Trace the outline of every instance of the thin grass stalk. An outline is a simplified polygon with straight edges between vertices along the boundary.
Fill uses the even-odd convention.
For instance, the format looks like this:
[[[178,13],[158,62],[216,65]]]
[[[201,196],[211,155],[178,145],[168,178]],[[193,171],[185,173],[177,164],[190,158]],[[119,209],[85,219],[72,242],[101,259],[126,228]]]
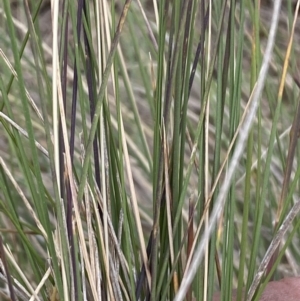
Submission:
[[[1,179],[0,183],[1,187],[1,191],[4,193],[5,199],[10,201],[5,204],[2,202],[1,206],[4,211],[13,223],[21,237],[23,247],[26,254],[31,264],[32,268],[35,273],[35,275],[39,275],[38,265],[42,264],[41,263],[40,259],[36,251],[33,247],[28,238],[25,234],[21,223],[20,223],[16,209],[16,205],[13,197],[9,189],[10,185],[9,185],[5,176],[3,168],[3,163],[1,169]],[[20,140],[19,134],[13,130],[14,135],[10,138],[17,144],[13,144],[14,149],[14,154],[19,158],[21,158],[22,152],[22,144]],[[0,88],[6,106],[10,111],[8,98],[5,92],[4,84],[0,75]],[[36,258],[37,260],[32,259]]]
[[[209,177],[210,179],[209,170],[209,122],[211,107],[211,99],[209,94],[207,104],[203,109],[205,110],[205,116],[203,134],[203,188],[204,201],[203,205],[206,206],[207,201],[209,198]],[[212,3],[210,0],[208,9],[209,11],[208,32],[207,35],[206,43],[207,55],[205,59],[207,66],[206,68],[203,68],[202,77],[203,75],[205,79],[209,76],[208,71],[210,69],[211,59],[211,55],[212,41],[211,37],[212,31],[212,24],[211,20],[212,8]],[[206,300],[207,298],[207,290],[208,284],[209,262],[209,244],[207,244],[203,261],[203,299]],[[204,231],[208,228],[209,222],[209,212],[207,211],[203,214],[204,220]],[[191,257],[192,251],[190,255]]]
[[[19,58],[21,59],[23,55],[25,47],[26,47],[29,37],[29,30],[28,30],[23,41],[19,51]],[[34,11],[32,15],[32,19],[34,23],[37,18],[41,5],[43,1],[41,0],[39,0],[38,4],[36,6]],[[16,77],[12,74],[10,78],[9,82],[6,89],[6,93],[9,94],[11,87],[15,78]],[[3,111],[4,103],[3,103],[1,104],[0,105],[0,111]]]
[[[15,65],[19,80],[19,87],[25,116],[26,120],[26,125],[33,156],[36,160],[33,160],[34,166],[34,171],[36,179],[34,180],[30,174],[29,168],[26,161],[27,159],[21,146],[20,149],[23,154],[22,154],[24,166],[23,166],[25,175],[32,193],[33,199],[34,200],[38,215],[46,230],[48,238],[47,244],[48,244],[50,254],[53,258],[53,264],[55,277],[60,287],[60,292],[62,292],[59,279],[61,279],[60,276],[57,259],[50,227],[50,224],[45,196],[44,195],[44,186],[42,181],[40,169],[37,158],[38,158],[37,151],[35,145],[32,125],[28,106],[26,100],[26,94],[25,87],[22,70],[19,58],[19,54],[17,50],[15,30],[14,31],[13,22],[11,16],[10,5],[6,0],[4,3],[5,11],[7,16],[7,20],[11,37],[13,56],[14,54]],[[36,184],[34,183],[36,180]]]
[[[203,122],[205,110],[201,110],[198,123],[195,134],[195,140],[189,162],[187,167],[184,181],[180,197],[180,200],[178,204],[178,208],[173,224],[173,232],[177,229],[182,206],[184,201],[188,184],[191,174],[193,165],[194,165],[198,141],[201,133]],[[218,42],[213,52],[211,66],[208,72],[207,83],[207,89],[205,92],[202,105],[205,107],[208,98],[209,92],[208,92],[211,84],[213,72],[213,68],[216,58],[218,46]],[[221,17],[219,21],[216,41],[219,42],[220,38],[221,31],[225,9],[225,2],[223,2],[221,13]],[[167,265],[167,260],[163,259],[163,264],[161,268],[161,275],[160,279],[158,283],[162,284],[162,277],[166,271]],[[167,250],[166,252],[165,259],[169,255]]]
[[[252,46],[251,50],[253,54],[251,62],[251,72],[250,89],[254,88],[258,76],[261,60],[260,45],[259,32],[258,11],[258,3],[255,3],[256,7],[256,11],[253,12],[253,7],[251,6],[252,11],[251,12],[252,14],[255,13],[253,16],[254,21],[253,26],[253,38],[251,46]],[[256,187],[256,196],[255,194],[256,203],[254,215],[255,217],[254,223],[256,223],[256,219],[261,209],[259,205],[261,203],[260,200],[261,186],[263,174],[262,172],[263,168],[260,154],[261,152],[261,147],[262,143],[261,136],[261,128],[262,130],[261,121],[261,111],[259,107],[258,114],[257,134],[258,160],[257,168],[258,170],[257,177],[258,177],[257,181],[258,185]],[[253,277],[255,269],[255,256],[253,252],[253,244],[252,246],[250,256],[250,260],[248,264],[248,274],[246,286],[246,289],[248,289]],[[260,226],[258,229],[255,233],[259,233]],[[260,234],[254,234],[257,236]]]
[[[102,81],[95,110],[95,114],[91,128],[87,147],[86,152],[87,155],[84,162],[83,167],[80,183],[78,194],[78,199],[81,199],[88,169],[90,157],[90,155],[92,148],[92,142],[96,132],[98,121],[99,114],[101,109],[103,99],[111,67],[113,62],[113,58],[117,48],[118,43],[123,26],[131,1],[126,1],[120,19],[115,36],[112,42],[111,50],[107,59],[107,64],[104,72]],[[140,224],[140,220],[136,205],[136,200],[133,198],[133,202],[135,210],[135,214],[136,222],[138,226],[139,239],[141,247],[143,262],[147,268],[147,258],[143,235],[141,231]],[[129,170],[130,166],[128,164],[128,157],[127,160],[127,167],[129,178],[131,178],[130,173],[132,172]],[[150,275],[148,269],[146,269],[148,281],[150,282]],[[134,192],[133,187],[131,183],[131,190],[133,194]],[[122,144],[126,147],[123,140]]]
[[[226,41],[225,58],[229,60],[229,72],[228,76],[229,84],[229,136],[230,141],[233,138],[239,123],[240,113],[240,105],[239,100],[241,99],[239,93],[235,92],[241,87],[236,84],[237,79],[235,77],[235,49],[234,45],[235,29],[234,22],[235,2],[231,0],[228,20],[227,37]],[[223,231],[223,252],[228,255],[223,258],[223,261],[221,295],[225,296],[229,301],[232,297],[233,260],[233,254],[232,250],[234,249],[234,217],[236,197],[235,185],[231,185],[228,193],[227,202],[224,209],[225,213],[224,219],[226,222]],[[233,183],[235,183],[233,175]]]
[[[85,101],[86,97],[83,91],[81,72],[79,49],[81,45],[80,42],[82,11],[82,0],[78,4],[77,15],[75,12],[74,2],[73,4],[71,0],[69,11],[70,13],[70,19],[72,24],[72,28],[76,28],[76,32],[74,29],[73,31],[74,47],[74,55],[75,53],[74,62],[74,69],[72,91],[72,102],[71,115],[70,138],[70,142],[71,158],[73,163],[74,152],[75,148],[75,127],[77,99],[77,93],[78,93],[80,103],[81,121],[81,126],[83,133],[83,138],[86,142],[88,135],[87,131],[86,118],[86,114]]]
[[[187,129],[188,117],[188,105],[190,93],[190,86],[193,80],[191,75],[193,72],[193,68],[194,67],[190,68],[192,61],[193,49],[195,34],[194,25],[196,21],[196,17],[198,13],[199,1],[190,1],[187,11],[187,18],[185,26],[184,40],[183,51],[183,63],[182,61],[184,75],[182,87],[182,103],[180,123],[180,133],[181,137],[180,142],[180,151],[179,172],[179,183],[182,183],[184,178],[184,170],[185,162],[184,164],[185,155],[186,139],[189,134]],[[187,252],[187,256],[191,255],[190,254],[190,249],[189,244],[194,241],[194,213],[190,212],[191,215],[189,221],[190,225],[188,225],[189,230],[189,236],[190,238],[188,242]],[[191,299],[193,290],[195,291],[195,295],[198,300],[200,300],[199,296],[197,297],[196,291],[200,289],[199,282],[195,278],[195,286],[190,287],[189,299]],[[193,200],[190,200],[190,206],[189,210],[195,210],[195,205]],[[203,14],[203,23],[205,27],[204,11]],[[195,61],[199,62],[196,54]],[[195,165],[197,169],[196,161]]]
[[[177,38],[173,40],[178,49],[178,61],[176,69],[170,69],[170,76],[174,75],[174,82],[173,87],[171,87],[173,95],[173,103],[172,126],[170,126],[170,131],[172,136],[172,151],[171,156],[172,160],[171,175],[172,205],[172,216],[174,216],[178,208],[177,206],[182,183],[179,182],[180,174],[179,175],[180,170],[178,162],[181,162],[180,149],[180,127],[181,119],[182,97],[182,83],[184,80],[183,76],[184,74],[183,69],[185,61],[183,55],[184,50],[183,37],[182,38],[182,44],[178,45],[181,42]],[[182,26],[182,35],[184,34],[183,27],[188,21],[186,15],[182,20],[181,11],[181,3],[177,1],[177,5],[173,5],[173,11],[174,19],[171,21],[173,25],[171,29],[175,37]],[[174,255],[179,254],[179,248],[182,235],[182,219],[177,231],[173,231],[173,237]],[[181,279],[181,271],[182,267],[180,265],[175,269],[174,277]],[[175,295],[178,289],[177,284],[170,293],[170,298],[174,298],[174,293]],[[164,116],[164,121],[168,134],[168,126]],[[170,41],[170,50],[172,49],[174,44]],[[176,56],[176,46],[172,55]],[[186,10],[190,5],[190,1],[185,1],[188,3]],[[165,105],[168,100],[166,96]],[[162,243],[164,240],[162,236]],[[166,89],[169,89],[167,85]]]
[[[64,262],[66,265],[66,271],[67,277],[66,275],[67,282],[72,275],[70,263],[72,266],[72,270],[76,276],[75,256],[74,251],[74,246],[70,240],[69,243],[71,243],[71,252],[68,252],[70,248],[65,235],[66,235],[65,230],[60,233],[63,238],[61,242],[62,244],[62,254],[63,258],[65,258]],[[32,44],[33,54],[34,52],[35,65],[39,67],[39,63],[36,57],[39,57],[41,62],[43,62],[41,52],[39,46],[36,39],[33,39]],[[66,226],[64,222],[65,221],[64,214],[64,210],[61,210],[61,206],[58,204],[57,208],[59,224],[60,224],[60,229],[65,229]],[[48,137],[50,137],[50,130],[47,113],[46,112],[45,104],[42,104],[43,110],[43,114],[45,122],[45,126],[46,132]],[[31,21],[29,7],[26,7],[25,10],[27,15],[30,31],[32,37],[36,37],[33,25]],[[43,85],[41,81],[41,75],[37,67],[37,79],[39,84],[41,99],[46,99],[43,97],[43,93],[42,89]],[[56,183],[54,181],[53,186],[56,193],[56,199],[59,199]],[[50,142],[50,138],[48,138],[48,149],[52,150],[52,145]],[[52,164],[53,176],[54,174],[54,167]],[[71,253],[71,257],[72,261],[69,262],[70,254]],[[49,158],[53,160],[53,155]],[[77,285],[73,285],[73,287],[77,288]],[[76,300],[77,298],[77,293],[75,292]],[[70,283],[66,284],[69,288]],[[45,66],[43,66],[43,70],[45,70]],[[73,234],[71,227],[71,235]],[[46,77],[44,71],[44,77]],[[64,178],[61,175],[60,178]],[[63,158],[63,156],[60,157]]]
[[[185,2],[184,1],[181,8],[178,2],[178,6],[177,11],[179,11],[179,6],[181,10],[180,13],[180,19],[179,26],[172,55],[170,63],[168,67],[170,71],[167,74],[165,96],[164,108],[163,113],[163,123],[167,133],[169,129],[169,118],[171,103],[171,93],[173,89],[174,83],[174,78],[173,80],[174,73],[177,69],[180,56],[180,48],[182,44],[183,40],[183,26],[185,22],[186,17],[186,13],[188,5],[188,1]],[[162,160],[163,156],[162,151],[162,146],[160,146],[158,153],[159,166],[157,178],[154,214],[153,229],[153,234],[151,264],[152,278],[151,296],[151,300],[155,300],[157,298],[156,296],[158,253],[158,243],[159,239],[158,234],[158,224],[160,213],[161,200],[163,191],[162,182],[162,177],[163,171]],[[180,231],[177,235],[177,229],[173,231],[175,244],[174,245],[174,253],[177,254],[178,250],[178,242],[180,238]],[[173,198],[173,208],[176,208],[177,212],[176,213],[178,217],[180,216],[179,212],[182,208],[177,206],[179,198],[175,199],[176,197],[176,191],[174,191],[175,194]],[[175,143],[172,149],[178,147]],[[176,171],[171,171],[175,174],[176,174]],[[175,122],[179,122],[179,120],[175,120]],[[177,160],[177,158],[173,158],[173,160]],[[174,26],[173,29],[174,32]]]
[[[10,5],[6,1],[4,2],[6,14],[9,18],[7,19],[10,32],[12,36],[12,43],[13,47],[12,48],[14,56],[16,68],[16,71],[18,75],[19,81],[19,88],[22,95],[22,102],[26,119],[26,124],[29,140],[33,150],[33,154],[37,159],[37,154],[34,140],[33,131],[27,100],[24,81],[23,74],[19,58],[17,51],[16,38],[15,32],[12,20],[9,16],[11,16]],[[37,183],[41,186],[36,190],[39,192],[42,202],[38,202],[36,203],[39,215],[42,220],[47,223],[46,216],[49,216],[45,212],[44,203],[45,205],[44,195],[41,191],[43,186],[40,174],[40,170],[36,161],[35,161],[34,168],[36,173],[36,177]],[[32,188],[36,185],[29,175],[29,169],[27,165],[28,180],[30,178],[30,184]],[[48,225],[46,228],[49,229]]]
[[[249,115],[246,121],[242,130],[243,135],[239,136],[239,140],[237,143],[237,147],[234,153],[232,162],[229,166],[228,173],[224,183],[221,188],[220,193],[217,200],[217,204],[222,205],[222,200],[224,203],[224,198],[229,188],[231,181],[231,177],[233,176],[236,165],[242,153],[244,144],[248,133],[250,129],[257,108],[257,104],[262,91],[268,70],[269,62],[272,51],[278,22],[278,18],[281,1],[279,0],[274,3],[274,12],[271,24],[271,28],[267,46],[266,53],[261,70],[259,76],[258,81],[254,95],[254,100],[255,100],[252,104]],[[175,298],[176,301],[183,299],[186,293],[187,289],[191,282],[194,276],[202,258],[204,248],[210,236],[211,232],[214,228],[214,224],[217,218],[220,214],[221,206],[216,206],[213,211],[209,231],[205,231],[204,237],[199,245],[198,249],[192,265],[188,275],[184,279],[177,295]]]
[[[271,160],[271,153],[269,152],[272,152],[274,147],[275,133],[276,130],[275,125],[276,125],[278,120],[282,102],[282,92],[283,90],[287,67],[287,60],[286,59],[282,75],[281,82],[278,93],[277,100],[277,105],[273,119],[269,145],[268,154],[266,162],[265,177],[264,176],[262,195],[261,194],[262,201],[264,201],[266,197],[268,176],[270,172],[269,168]],[[291,47],[292,39],[291,37],[287,51],[286,57],[289,57]],[[263,212],[260,209],[258,222],[259,224],[255,224],[257,227],[261,222]],[[258,234],[256,237],[254,247],[255,245],[256,251],[259,239],[259,232],[257,232]],[[283,192],[285,188],[286,189],[287,188],[283,187]],[[255,252],[254,251],[253,255],[257,253]],[[272,265],[272,260],[270,264]],[[251,265],[254,266],[254,263]],[[286,184],[285,182],[284,187]],[[276,257],[276,252],[275,255]]]
[[[297,200],[294,206],[293,206],[275,235],[265,255],[259,267],[255,277],[251,286],[248,293],[246,301],[250,301],[252,298],[259,284],[261,279],[265,273],[272,256],[276,251],[286,232],[291,225],[296,215],[299,213],[300,209],[300,200]],[[300,225],[299,221],[298,223],[298,227]],[[292,233],[293,234],[295,230],[293,230]],[[269,277],[271,277],[271,274],[269,274]],[[289,238],[291,239],[292,234]]]
[[[205,47],[207,43],[206,31],[211,23],[211,7],[211,3],[208,3],[207,8],[207,19],[206,21],[205,10],[206,8],[205,1],[200,1],[200,10],[201,28],[199,45],[201,52],[199,56],[199,62],[201,67],[200,76],[200,83],[201,111],[205,112],[207,107],[207,103],[205,101],[205,93],[207,76],[207,69],[205,56],[206,54]],[[201,133],[198,137],[199,145],[199,156],[198,179],[198,194],[201,195],[201,200],[197,205],[199,213],[199,216],[204,216],[205,198],[205,169],[203,168],[205,163],[205,140],[204,131],[205,130],[201,129]],[[195,285],[195,295],[198,296],[199,300],[203,300],[204,295],[206,294],[205,289],[205,284],[204,284],[207,279],[206,271],[204,268],[204,264],[202,263],[196,276],[194,281],[201,284],[199,285]],[[193,256],[193,248],[192,246],[189,257]],[[195,234],[194,245],[198,237]],[[187,262],[186,266],[186,270],[187,270],[189,262]]]
[[[123,55],[123,51],[119,47],[118,53],[120,60],[120,69],[127,93],[129,97],[130,104],[133,111],[134,120],[136,125],[143,148],[143,156],[145,156],[147,163],[144,170],[151,174],[153,164],[148,145],[146,140],[146,136],[144,131],[142,122],[137,106],[137,101],[135,96],[133,92],[133,88],[129,78],[125,62]],[[146,81],[147,81],[145,73],[142,59],[140,57],[138,43],[136,39],[136,34],[133,29],[132,20],[132,14],[129,14],[128,23],[131,34],[133,45],[135,49],[135,52],[137,56],[140,68],[140,72],[145,86],[147,86]],[[151,102],[151,96],[147,97],[148,102]]]
[[[10,295],[10,297],[12,301],[16,301],[17,300],[15,294],[14,289],[12,283],[12,281],[8,267],[8,265],[6,259],[3,243],[2,237],[0,235],[0,245],[1,261],[4,267],[5,274],[7,279],[8,287]]]
[[[146,40],[146,48],[149,52],[150,62],[144,60],[140,52],[141,52],[135,31],[133,25],[133,24],[137,24],[141,21],[136,13],[134,14],[130,13],[128,21],[130,27],[129,28],[132,33],[131,36],[134,44],[133,45],[136,50],[136,53],[138,61],[139,68],[142,80],[142,85],[145,90],[145,97],[148,103],[151,113],[153,119],[155,117],[155,113],[153,99],[152,100],[153,82],[155,81],[154,77],[149,81],[149,65],[152,63],[151,60],[152,55],[156,60],[157,58],[158,48],[156,39]],[[141,32],[139,33],[143,36],[152,35],[151,30],[147,25],[147,30],[143,27],[139,28]],[[150,157],[151,161],[152,159],[151,155]]]
[[[279,217],[282,213],[282,209],[285,197],[286,197],[289,184],[291,176],[292,169],[292,165],[294,160],[296,149],[296,143],[299,137],[300,127],[300,119],[299,121],[300,113],[300,106],[298,101],[296,112],[292,126],[290,134],[290,144],[288,152],[286,167],[280,198],[278,203],[278,207],[276,217],[276,224],[278,221]],[[286,79],[288,68],[288,63],[290,59],[294,37],[295,31],[295,27],[300,5],[298,1],[297,4],[293,23],[288,46],[284,62],[283,70],[278,94],[279,98],[282,98],[284,88],[284,84]]]
[[[242,298],[242,288],[244,281],[244,276],[245,266],[247,247],[247,236],[249,212],[250,198],[251,174],[251,169],[253,150],[253,129],[249,134],[246,158],[247,162],[246,167],[246,174],[244,196],[243,214],[243,218],[241,234],[241,252],[240,257],[238,277],[237,294],[237,299]],[[243,45],[244,43],[242,26],[244,25],[245,17],[245,1],[240,1],[240,14],[239,16],[241,27],[238,33],[238,39],[239,43],[238,45],[237,56],[236,77],[238,78],[238,82],[236,92],[236,97],[239,98],[241,97],[241,88],[243,80],[242,75],[242,61]]]
[[[125,189],[125,176],[124,165],[122,164],[123,152],[122,140],[123,140],[123,133],[120,129],[118,132],[119,150],[118,148],[119,153],[117,153],[116,146],[113,142],[113,140],[110,141],[109,150],[108,154],[110,154],[109,159],[109,165],[111,168],[111,181],[114,193],[114,197],[111,198],[116,200],[116,208],[120,213],[120,209],[124,214],[124,238],[121,246],[128,264],[128,276],[126,272],[125,274],[125,269],[123,268],[124,277],[125,279],[129,278],[130,282],[130,286],[127,282],[127,286],[131,300],[136,300],[134,293],[135,289],[135,285],[134,274],[130,272],[134,270],[135,268],[139,269],[137,257],[138,250],[134,249],[134,262],[132,262],[132,244],[136,244],[135,239],[133,242],[131,234],[136,232],[136,228],[133,221],[134,219],[131,212],[129,205],[127,201],[127,197]],[[117,108],[120,107],[120,99],[118,91],[118,81],[115,81],[116,85],[116,92]],[[121,118],[121,111],[119,110],[117,111],[118,117],[119,129],[122,125]],[[107,108],[104,110],[106,111],[105,116],[110,116],[107,113]],[[117,174],[117,177],[112,176]],[[117,75],[117,72],[114,74]]]
[[[94,139],[97,129],[99,114],[101,109],[104,96],[108,79],[113,61],[114,55],[116,51],[120,36],[124,23],[128,10],[130,6],[131,0],[127,0],[124,6],[116,32],[115,36],[112,42],[111,50],[107,59],[107,62],[105,70],[103,74],[103,78],[98,97],[98,102],[96,103],[95,112],[92,124],[90,131],[88,142],[86,150],[86,155],[83,167],[78,193],[78,200],[82,199],[84,185],[85,185],[89,164],[91,151],[92,151],[92,147]],[[142,248],[143,258],[145,265],[147,261],[146,258],[146,254],[144,244],[140,235],[140,241]]]
[[[214,151],[213,168],[211,177],[213,182],[217,180],[217,174],[220,167],[221,138],[224,116],[223,117],[226,92],[226,88],[228,77],[228,69],[229,65],[228,48],[229,47],[225,48],[225,55],[224,50],[223,42],[221,39],[219,43],[217,66],[218,70],[217,75],[217,95],[215,115],[215,142]],[[214,282],[215,264],[217,267],[217,273],[219,281],[219,286],[221,283],[221,275],[219,275],[220,271],[218,269],[219,264],[219,260],[218,253],[216,253],[217,231],[213,231],[211,238],[210,249],[209,268],[208,281],[210,285],[208,285],[208,296],[209,301],[213,293]],[[216,196],[218,193],[219,189],[217,184],[212,200],[212,204],[215,202]]]

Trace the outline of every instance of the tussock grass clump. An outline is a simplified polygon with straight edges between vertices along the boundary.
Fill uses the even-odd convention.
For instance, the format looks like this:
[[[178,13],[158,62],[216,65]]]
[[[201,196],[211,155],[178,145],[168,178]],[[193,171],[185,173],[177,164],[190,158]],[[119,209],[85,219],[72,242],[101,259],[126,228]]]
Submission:
[[[214,291],[219,290],[221,300],[231,300],[233,287],[238,300],[257,300],[270,279],[299,274],[299,197],[298,139],[300,130],[299,87],[297,60],[299,34],[295,30],[298,19],[298,7],[291,1],[269,3],[265,1],[167,1],[15,1],[3,0],[0,5],[0,123],[0,209],[1,299],[20,300],[212,300]]]

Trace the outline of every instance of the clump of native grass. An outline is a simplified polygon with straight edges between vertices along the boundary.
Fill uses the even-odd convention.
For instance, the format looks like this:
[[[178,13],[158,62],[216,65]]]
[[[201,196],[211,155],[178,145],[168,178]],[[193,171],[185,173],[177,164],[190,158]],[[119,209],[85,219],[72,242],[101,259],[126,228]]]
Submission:
[[[297,143],[299,135],[299,83],[296,66],[298,51],[292,41],[299,39],[295,31],[298,9],[292,1],[285,1],[279,19],[280,1],[274,0],[274,7],[263,1],[198,1],[194,0],[128,1],[4,1],[0,5],[1,22],[0,55],[0,122],[0,200],[1,218],[0,261],[1,299],[22,300],[211,300],[214,290],[221,290],[222,300],[231,300],[231,288],[238,287],[238,300],[257,298],[270,277],[299,273],[299,239],[299,222],[295,218],[299,208],[299,149]]]

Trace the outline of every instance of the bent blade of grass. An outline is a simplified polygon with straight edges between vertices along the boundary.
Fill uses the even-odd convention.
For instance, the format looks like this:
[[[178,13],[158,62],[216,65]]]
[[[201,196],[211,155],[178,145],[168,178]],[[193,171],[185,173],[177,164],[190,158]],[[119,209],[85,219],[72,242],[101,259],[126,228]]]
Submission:
[[[291,226],[293,221],[299,212],[300,210],[300,199],[298,199],[295,204],[287,215],[275,236],[274,237],[261,263],[256,274],[248,293],[246,301],[251,301],[254,294],[267,268],[269,262],[272,256],[277,249],[285,234],[289,228]]]
[[[9,248],[5,247],[4,248],[5,253],[13,267],[14,267],[19,275],[26,285],[26,286],[28,289],[28,294],[32,294],[37,300],[40,300],[37,295],[37,294],[36,290],[32,287],[31,282],[26,276],[23,272],[19,265],[14,258],[12,251]],[[47,274],[48,276],[48,273]]]

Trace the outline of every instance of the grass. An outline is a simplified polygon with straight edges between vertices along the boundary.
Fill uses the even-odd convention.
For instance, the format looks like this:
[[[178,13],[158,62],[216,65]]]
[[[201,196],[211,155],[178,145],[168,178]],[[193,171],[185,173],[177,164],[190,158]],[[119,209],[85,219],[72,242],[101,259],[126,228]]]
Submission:
[[[274,1],[274,7],[264,1],[186,1],[71,1],[53,2],[52,8],[49,1],[4,1],[0,5],[0,91],[1,146],[0,151],[0,210],[1,298],[5,300],[211,300],[215,291],[220,290],[222,300],[231,300],[232,288],[237,288],[238,300],[257,300],[269,279],[299,274],[299,222],[297,218],[300,170],[297,165],[300,154],[298,145],[299,121],[299,81],[297,75],[297,8],[292,1]]]

